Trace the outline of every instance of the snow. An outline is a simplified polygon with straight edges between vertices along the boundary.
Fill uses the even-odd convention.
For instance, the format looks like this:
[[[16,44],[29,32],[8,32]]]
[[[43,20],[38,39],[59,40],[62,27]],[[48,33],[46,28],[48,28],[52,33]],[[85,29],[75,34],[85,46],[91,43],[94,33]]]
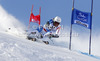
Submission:
[[[25,28],[25,26],[21,23],[17,20],[19,19],[17,19],[13,16],[5,11],[5,9],[3,9],[3,8],[0,4],[0,31],[4,31],[15,34],[16,35],[23,34],[25,32],[23,31]]]
[[[25,39],[20,37],[9,34],[5,32],[1,32],[3,33],[0,32],[0,59],[2,61],[9,61],[7,60],[12,61],[33,61],[31,60],[36,61],[91,61],[89,60],[94,61],[100,61],[100,60],[87,56],[81,54],[73,51],[71,51],[66,48],[58,47],[59,46],[46,45],[43,43],[35,42],[28,40]]]
[[[2,7],[1,5],[0,8],[0,61],[100,61],[100,60],[86,55],[84,55],[80,53],[73,51],[68,50],[67,41],[64,40],[65,39],[67,38],[65,36],[64,39],[63,38],[62,36],[60,39],[55,39],[54,44],[47,45],[43,43],[35,42],[28,40],[27,40],[25,36],[26,36],[25,33],[25,26],[21,23],[17,20],[19,19],[17,19],[10,14],[5,11]],[[52,40],[54,40],[53,38]]]

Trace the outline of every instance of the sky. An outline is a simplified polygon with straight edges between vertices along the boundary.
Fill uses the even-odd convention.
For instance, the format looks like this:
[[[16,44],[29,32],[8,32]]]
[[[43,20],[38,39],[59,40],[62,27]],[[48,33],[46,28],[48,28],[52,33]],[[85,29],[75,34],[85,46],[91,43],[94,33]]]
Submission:
[[[72,6],[72,0],[62,0],[64,1],[60,0],[24,0],[26,1],[20,0],[14,0],[16,1],[12,0],[7,1],[9,0],[0,0],[0,3],[6,11],[14,16],[27,26],[28,26],[30,14],[32,6],[33,3],[34,6],[33,11],[34,15],[38,15],[39,13],[39,7],[43,7],[41,9],[41,24],[45,24],[46,21],[56,16],[60,16],[62,19],[62,23],[60,24],[66,25],[70,27],[71,18]],[[91,0],[75,0],[75,8],[79,9],[79,10],[87,12],[91,12]],[[99,15],[100,11],[99,13],[100,10],[98,6],[100,5],[98,2],[99,2],[99,0],[95,0],[97,1],[94,1],[93,18],[93,29],[97,29],[97,31],[99,27],[99,23],[100,21],[97,19],[99,19]],[[78,27],[80,28],[80,26],[75,26],[75,28]]]
[[[27,26],[28,26],[29,22],[29,19],[31,11],[32,5],[34,5],[33,10],[34,15],[38,15],[39,13],[39,7],[41,7],[41,25],[45,24],[46,21],[57,16],[61,17],[62,19],[61,25],[64,25],[62,26],[67,27],[67,30],[70,31],[71,18],[72,8],[72,1],[74,0],[0,0],[0,5],[10,14],[15,17],[21,22]],[[100,3],[100,0],[94,0],[93,13],[93,20],[92,24],[93,22],[92,29],[93,27],[92,32],[92,36],[93,34],[92,39],[98,41],[100,41],[97,39],[100,37],[99,26],[100,26],[99,21],[100,23],[99,18],[100,18],[99,16],[100,12],[99,12],[100,10],[99,5],[100,7],[99,1]],[[80,10],[83,11],[87,12],[91,12],[91,0],[75,0],[75,8]],[[77,25],[73,25],[73,30],[77,32],[78,34],[79,32],[80,37],[84,39],[85,36],[85,40],[88,40],[89,38],[89,29],[87,29],[81,26]],[[98,38],[96,38],[97,36]]]

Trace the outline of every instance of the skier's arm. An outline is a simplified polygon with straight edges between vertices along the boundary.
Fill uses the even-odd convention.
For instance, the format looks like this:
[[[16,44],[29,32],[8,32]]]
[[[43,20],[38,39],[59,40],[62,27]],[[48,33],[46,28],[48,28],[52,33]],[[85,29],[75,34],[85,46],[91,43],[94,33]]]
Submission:
[[[57,34],[53,34],[52,32],[48,32],[43,36],[51,38],[58,38],[60,36]]]
[[[52,35],[52,37],[57,38],[59,37],[59,34],[61,27],[62,26],[58,27],[56,31],[55,30],[55,34]]]
[[[57,36],[58,35],[60,31],[61,27],[62,26],[59,26],[56,31]]]
[[[49,22],[48,20],[44,26],[44,28],[48,28],[49,27],[52,22],[53,24],[53,19],[50,19]]]

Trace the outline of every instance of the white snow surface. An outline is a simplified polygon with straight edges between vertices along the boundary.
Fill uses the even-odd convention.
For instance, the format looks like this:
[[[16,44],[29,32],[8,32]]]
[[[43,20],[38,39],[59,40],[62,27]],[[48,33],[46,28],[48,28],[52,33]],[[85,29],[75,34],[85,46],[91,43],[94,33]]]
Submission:
[[[58,47],[60,46],[47,45],[43,43],[35,42],[29,40],[16,36],[10,34],[6,32],[0,32],[0,61],[100,61],[100,60],[87,56],[81,54],[76,52],[71,51],[66,48]]]

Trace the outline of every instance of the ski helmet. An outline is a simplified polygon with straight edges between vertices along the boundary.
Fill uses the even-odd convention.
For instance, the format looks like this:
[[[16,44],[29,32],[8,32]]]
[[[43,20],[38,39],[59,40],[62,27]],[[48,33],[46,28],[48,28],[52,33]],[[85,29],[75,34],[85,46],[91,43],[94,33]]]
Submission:
[[[57,15],[54,19],[54,23],[55,22],[61,23],[61,18],[58,16]]]

